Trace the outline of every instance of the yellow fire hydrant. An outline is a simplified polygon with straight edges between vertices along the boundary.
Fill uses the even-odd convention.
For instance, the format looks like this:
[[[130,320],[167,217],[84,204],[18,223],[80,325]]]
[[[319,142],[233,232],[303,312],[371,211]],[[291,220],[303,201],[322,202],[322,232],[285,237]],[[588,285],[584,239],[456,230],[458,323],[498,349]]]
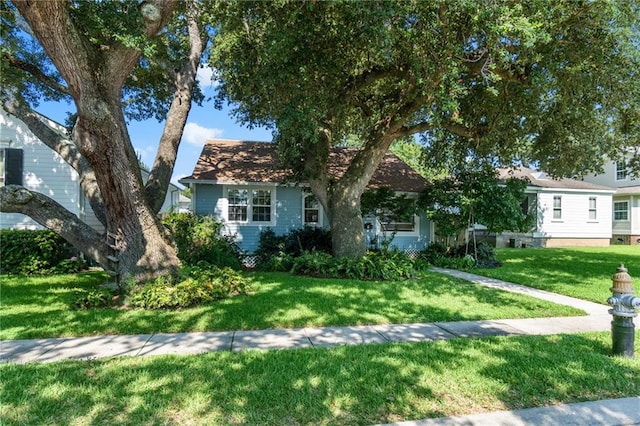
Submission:
[[[636,309],[640,308],[640,298],[634,296],[634,291],[632,285],[632,279],[624,265],[621,264],[612,278],[613,286],[610,290],[614,295],[608,298],[607,303],[613,307],[609,312],[613,316],[612,325],[612,332],[613,354],[633,358],[634,352],[635,324],[634,326],[633,318],[637,316]]]

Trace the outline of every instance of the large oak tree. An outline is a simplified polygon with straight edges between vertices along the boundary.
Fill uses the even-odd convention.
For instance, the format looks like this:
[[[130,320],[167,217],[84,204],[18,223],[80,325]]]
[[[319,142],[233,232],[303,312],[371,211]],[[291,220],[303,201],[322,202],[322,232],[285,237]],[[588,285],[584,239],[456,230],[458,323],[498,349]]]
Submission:
[[[13,185],[0,188],[0,211],[23,213],[60,235],[121,279],[132,277],[138,281],[176,272],[180,264],[175,251],[157,214],[164,200],[173,169],[179,144],[193,98],[199,99],[195,78],[208,37],[198,20],[201,15],[198,2],[173,0],[117,1],[98,2],[62,0],[32,1],[14,0],[12,4],[4,3],[2,9],[2,107],[23,121],[33,133],[71,165],[79,174],[81,187],[97,217],[105,225],[106,233],[95,231],[46,195]],[[143,183],[138,159],[129,137],[126,118],[140,119],[154,116],[165,121],[164,131],[158,144],[158,151],[147,182]],[[48,124],[35,110],[40,100],[71,100],[75,119],[69,132],[62,132]]]
[[[629,135],[638,122],[640,91],[638,26],[640,11],[636,1],[586,1],[555,2],[534,0],[525,2],[472,0],[438,1],[320,2],[282,0],[275,2],[240,2],[215,5],[223,15],[210,63],[218,71],[221,83],[219,101],[233,103],[236,116],[245,123],[273,126],[283,164],[293,169],[298,179],[307,181],[329,215],[335,256],[359,256],[365,249],[359,197],[393,140],[420,133],[429,152],[427,158],[441,166],[450,161],[462,161],[470,155],[490,159],[497,164],[534,163],[555,175],[573,175],[599,169],[606,156],[616,157],[623,145],[637,143],[637,133]],[[343,176],[329,176],[328,160],[331,148],[354,136],[363,142]]]

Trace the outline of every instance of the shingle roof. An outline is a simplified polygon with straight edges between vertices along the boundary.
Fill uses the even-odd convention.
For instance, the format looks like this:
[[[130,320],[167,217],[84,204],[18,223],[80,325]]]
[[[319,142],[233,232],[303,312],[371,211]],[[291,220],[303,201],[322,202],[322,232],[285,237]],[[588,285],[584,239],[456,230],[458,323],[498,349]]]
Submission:
[[[625,195],[640,194],[640,185],[632,185],[630,186],[620,187],[616,189],[616,194],[619,195]]]
[[[185,177],[181,181],[204,181],[222,183],[281,183],[285,181],[291,171],[280,168],[275,145],[267,142],[259,142],[217,139],[210,139],[205,142],[204,147],[191,176]],[[368,187],[373,188],[386,186],[396,191],[411,192],[420,192],[425,188],[427,181],[394,154],[388,151],[370,181]],[[329,163],[332,176],[340,176],[345,172],[350,160],[356,153],[358,149],[348,148],[334,148],[330,156]]]
[[[506,179],[510,177],[521,178],[525,178],[529,180],[529,185],[544,188],[568,189],[579,190],[606,190],[615,191],[611,188],[575,179],[564,178],[560,179],[555,179],[543,172],[524,167],[521,167],[516,169],[499,169],[499,175],[500,179]]]

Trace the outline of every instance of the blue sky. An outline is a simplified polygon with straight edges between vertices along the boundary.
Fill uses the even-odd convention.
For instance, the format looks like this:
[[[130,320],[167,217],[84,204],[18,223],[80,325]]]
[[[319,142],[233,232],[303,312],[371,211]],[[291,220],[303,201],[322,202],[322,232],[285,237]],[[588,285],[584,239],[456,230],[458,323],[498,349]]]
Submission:
[[[263,128],[249,129],[239,124],[230,115],[229,109],[218,110],[214,108],[212,101],[200,107],[194,105],[190,112],[179,149],[172,179],[172,183],[177,183],[178,179],[191,174],[207,138],[218,138],[260,141],[271,141],[271,131]],[[139,122],[131,122],[128,127],[133,146],[140,155],[144,164],[152,166],[155,156],[158,142],[162,133],[164,122],[160,123],[154,120]],[[62,107],[59,103],[43,103],[36,109],[41,113],[63,124],[67,113],[74,106],[70,105]],[[207,97],[215,95],[216,86],[210,70],[203,67],[198,74],[198,80]]]

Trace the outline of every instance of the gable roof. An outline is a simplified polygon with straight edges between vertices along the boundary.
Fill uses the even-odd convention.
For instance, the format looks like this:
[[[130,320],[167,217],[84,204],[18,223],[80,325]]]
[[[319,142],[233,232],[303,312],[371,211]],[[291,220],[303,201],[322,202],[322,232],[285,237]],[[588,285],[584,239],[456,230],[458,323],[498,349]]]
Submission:
[[[530,186],[552,189],[586,190],[597,191],[608,191],[612,193],[616,190],[611,188],[575,179],[563,178],[559,179],[555,179],[543,172],[524,167],[514,169],[499,169],[499,179],[507,179],[511,177],[528,179]]]
[[[180,183],[284,183],[290,174],[290,170],[279,167],[279,161],[274,144],[266,142],[259,142],[217,139],[208,139],[205,144],[191,176],[181,179]],[[427,181],[394,154],[388,150],[369,183],[368,188],[388,187],[396,191],[409,192],[420,192],[425,188]],[[358,150],[353,148],[334,148],[330,154],[329,165],[331,176],[341,176],[346,170],[350,161]]]

